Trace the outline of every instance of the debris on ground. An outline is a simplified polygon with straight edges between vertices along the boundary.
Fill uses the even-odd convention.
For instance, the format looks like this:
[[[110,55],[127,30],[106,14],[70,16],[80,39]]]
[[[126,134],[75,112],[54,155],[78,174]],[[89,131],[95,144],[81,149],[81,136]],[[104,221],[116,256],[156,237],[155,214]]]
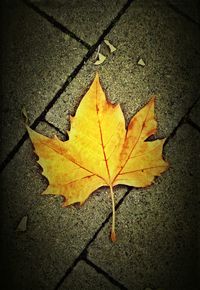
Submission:
[[[22,218],[19,223],[16,229],[17,232],[22,232],[26,231],[27,227],[27,223],[28,217],[27,215],[23,217]]]
[[[110,51],[110,53],[112,53],[117,50],[116,49],[108,40],[104,40],[104,43],[109,47]]]
[[[141,58],[140,58],[137,63],[139,65],[143,67],[146,65],[143,59]]]
[[[21,112],[25,122],[25,124],[28,124],[29,122],[28,114],[26,109],[25,106],[23,106]]]
[[[105,60],[106,58],[107,57],[102,54],[100,52],[98,55],[98,60],[93,64],[98,65],[99,65],[103,63]]]

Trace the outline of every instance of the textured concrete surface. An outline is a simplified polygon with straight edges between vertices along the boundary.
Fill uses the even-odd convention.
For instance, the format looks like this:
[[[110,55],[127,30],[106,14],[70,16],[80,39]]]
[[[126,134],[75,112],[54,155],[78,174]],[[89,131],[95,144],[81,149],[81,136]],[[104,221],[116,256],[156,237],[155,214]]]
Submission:
[[[83,261],[80,261],[69,276],[65,279],[62,285],[58,290],[73,289],[77,290],[81,289],[94,290],[94,289],[101,290],[111,290],[111,289],[115,290],[120,289],[114,285],[101,274],[99,273],[93,268]]]
[[[116,222],[118,240],[114,244],[109,241],[110,221],[105,222],[111,212],[111,201],[108,188],[101,188],[91,195],[82,208],[78,205],[62,208],[62,197],[44,196],[40,194],[47,187],[47,181],[41,174],[30,140],[25,140],[8,159],[4,169],[1,173],[1,259],[1,283],[5,282],[4,289],[20,290],[33,289],[56,290],[58,285],[65,289],[116,289],[116,285],[124,285],[127,289],[142,290],[146,288],[169,290],[197,290],[195,279],[200,268],[200,261],[196,258],[200,250],[197,243],[197,234],[199,239],[200,227],[199,140],[199,102],[195,103],[200,94],[199,85],[200,68],[199,57],[200,50],[199,35],[199,26],[192,13],[197,1],[191,1],[186,12],[182,8],[188,1],[173,1],[175,6],[170,6],[168,1],[154,1],[135,0],[116,22],[112,23],[113,27],[106,37],[117,49],[112,55],[105,43],[101,43],[100,50],[107,58],[101,66],[94,66],[96,52],[90,55],[90,59],[84,63],[64,92],[48,113],[44,109],[51,101],[66,79],[80,62],[87,51],[79,42],[74,40],[71,33],[63,33],[62,25],[90,44],[96,42],[126,2],[121,0],[108,3],[104,0],[100,1],[37,0],[31,2],[46,13],[41,13],[19,0],[13,1],[5,0],[1,2],[5,12],[2,35],[2,93],[3,101],[1,107],[1,160],[5,157],[17,143],[25,131],[21,116],[22,105],[26,106],[31,124],[42,112],[49,124],[38,118],[39,125],[36,130],[50,136],[56,134],[64,140],[65,138],[54,126],[58,128],[64,133],[69,127],[69,114],[74,115],[81,99],[88,88],[97,69],[108,98],[114,103],[120,103],[127,123],[130,119],[149,99],[153,95],[157,95],[156,114],[158,121],[158,137],[170,136],[167,144],[164,149],[164,156],[169,160],[171,167],[165,174],[155,180],[155,184],[145,189],[137,189],[120,186],[114,189],[117,203],[120,199],[121,204],[117,211]],[[27,228],[24,232],[17,231],[20,221],[27,216]],[[145,66],[138,65],[138,59],[143,59]],[[184,117],[186,113],[193,122]],[[178,123],[183,118],[185,123]],[[52,15],[58,23],[53,20]]]
[[[55,28],[25,5],[19,1],[4,1],[2,5],[2,23],[3,27],[2,32],[2,40],[1,69],[2,73],[1,96],[1,122],[0,126],[1,134],[1,147],[0,158],[1,162],[20,139],[25,130],[21,114],[22,107],[25,106],[31,123],[42,112],[69,75],[82,59],[87,50],[77,42]]]
[[[107,38],[114,44],[117,49],[112,55],[107,54],[107,60],[99,67],[94,66],[94,58],[91,58],[54,106],[47,114],[46,119],[64,132],[69,125],[66,117],[70,114],[74,115],[82,96],[91,82],[98,68],[103,86],[109,98],[112,102],[120,103],[127,122],[150,98],[153,94],[157,96],[156,107],[156,114],[159,121],[159,136],[165,136],[169,135],[194,101],[199,95],[199,87],[198,80],[200,76],[200,67],[197,61],[199,46],[199,30],[193,23],[187,22],[178,15],[163,2],[157,1],[153,4],[145,1],[134,1],[128,11],[120,20],[109,34]],[[147,66],[142,67],[137,64],[138,58],[143,58]]]
[[[197,289],[197,264],[198,260],[197,253],[198,244],[197,235],[199,204],[199,193],[197,190],[197,182],[199,184],[199,178],[200,170],[199,165],[200,159],[199,148],[200,136],[198,132],[187,125],[183,125],[178,131],[174,138],[170,140],[165,149],[166,153],[165,156],[172,166],[162,177],[157,179],[154,185],[147,189],[141,190],[133,189],[120,207],[117,213],[117,223],[118,241],[113,245],[108,243],[105,237],[106,227],[100,233],[89,249],[89,258],[97,265],[105,270],[113,277],[122,283],[129,289],[136,289],[141,290],[147,287],[155,289],[159,288],[176,290],[193,289]]]
[[[200,129],[200,101],[198,101],[196,105],[191,112],[190,117],[192,120],[192,121],[196,123],[199,127]]]
[[[200,4],[198,0],[168,0],[169,3],[173,5],[179,11],[190,17],[190,19],[196,21],[196,23],[200,24],[200,17],[199,12]]]
[[[1,188],[3,204],[2,213],[3,218],[2,241],[1,250],[5,249],[5,253],[10,255],[4,256],[4,269],[11,278],[6,280],[7,286],[11,289],[11,285],[17,289],[30,289],[30,284],[33,289],[53,289],[68,267],[72,264],[74,260],[81,252],[87,243],[93,236],[95,232],[111,211],[111,201],[108,189],[100,189],[95,192],[82,207],[78,206],[71,206],[67,208],[62,208],[62,197],[46,196],[39,195],[46,187],[47,183],[46,179],[41,175],[41,169],[36,162],[37,158],[33,153],[33,149],[29,139],[3,172],[1,176],[2,183]],[[50,137],[56,133],[49,126],[42,122],[36,130]],[[22,233],[15,231],[21,219],[26,214],[28,218],[27,231]],[[127,188],[119,186],[116,195],[117,202],[122,197]],[[110,230],[107,231],[106,235],[108,242]]]
[[[115,17],[126,2],[126,0],[120,0],[108,1],[104,0],[100,1],[96,0],[84,0],[86,1],[76,0],[72,1],[68,0],[31,0],[31,2],[38,6],[42,10],[52,16],[61,23],[73,32],[79,37],[87,42],[92,45],[97,41],[99,37]]]

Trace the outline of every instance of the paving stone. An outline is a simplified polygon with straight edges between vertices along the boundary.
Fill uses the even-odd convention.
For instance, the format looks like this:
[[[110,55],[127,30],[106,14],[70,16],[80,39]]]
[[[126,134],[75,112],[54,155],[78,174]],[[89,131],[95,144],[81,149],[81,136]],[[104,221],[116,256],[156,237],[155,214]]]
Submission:
[[[200,24],[199,8],[199,1],[197,0],[169,0],[169,3],[173,4],[176,7],[182,12],[187,15],[189,16],[198,23]]]
[[[31,123],[37,117],[53,97],[69,75],[82,59],[87,50],[76,41],[69,37],[66,41],[65,34],[55,28],[39,15],[21,3],[23,1],[3,1],[2,6],[2,28],[1,69],[2,74],[1,95],[2,101],[0,113],[1,147],[0,160],[2,161],[19,140],[25,131],[21,113],[22,107],[25,106]]]
[[[72,1],[68,0],[30,0],[35,4],[41,9],[53,17],[69,29],[79,37],[87,42],[92,45],[95,43],[103,32],[108,26],[118,13],[126,2],[126,0],[116,0],[112,1],[100,0],[102,1],[94,0],[84,0],[86,1],[76,0]]]
[[[116,243],[112,244],[107,243],[104,233],[108,230],[106,226],[99,234],[88,250],[89,254],[88,258],[104,270],[115,279],[124,284],[128,289],[141,290],[148,287],[152,289],[163,288],[161,289],[185,290],[198,289],[196,282],[197,277],[198,248],[197,229],[199,225],[200,189],[199,175],[200,173],[200,157],[198,146],[200,139],[200,134],[189,125],[183,125],[177,132],[173,139],[170,140],[165,149],[167,158],[171,165],[170,169],[164,174],[156,180],[155,184],[145,189],[133,189],[125,199],[116,214],[118,239]]]
[[[41,169],[36,162],[37,158],[33,153],[33,147],[28,139],[15,157],[7,166],[1,175],[1,213],[2,217],[1,222],[2,229],[1,234],[1,248],[2,259],[4,267],[3,272],[6,285],[4,289],[53,289],[57,283],[64,274],[67,268],[70,267],[74,260],[81,252],[110,212],[112,207],[110,198],[108,188],[103,188],[96,191],[85,203],[82,207],[78,205],[62,208],[62,197],[50,195],[44,196],[40,194],[47,187],[47,181],[41,174]],[[48,136],[55,135],[55,131],[45,123],[41,123],[36,130]],[[24,216],[28,216],[26,232],[16,231],[18,224]],[[116,191],[116,200],[118,201],[126,191],[126,187],[119,187]],[[106,235],[109,243],[109,230]]]
[[[103,290],[120,289],[117,287],[108,280],[101,274],[97,272],[94,268],[90,266],[86,263],[84,261],[80,261],[73,270],[71,274],[65,279],[59,290],[70,289],[76,290],[83,289],[92,290],[96,289],[99,290]]]
[[[47,120],[58,127],[64,132],[69,128],[69,122],[67,118],[69,114],[74,115],[82,96],[84,95],[94,77],[96,69],[99,71],[103,86],[111,102],[120,103],[126,119],[127,123],[134,114],[149,100],[152,95],[156,95],[156,115],[159,122],[159,128],[158,135],[163,137],[169,135],[196,98],[199,96],[199,87],[200,67],[197,58],[197,49],[199,49],[199,31],[193,23],[188,22],[177,14],[162,1],[139,1],[135,0],[127,11],[106,38],[118,49],[112,54],[107,54],[107,58],[105,62],[97,68],[94,64],[95,61],[94,56],[90,59],[77,76],[70,84],[67,89],[46,116]],[[143,67],[138,65],[138,61],[141,57],[146,65]]]
[[[196,105],[195,105],[190,114],[190,117],[194,123],[196,123],[200,128],[200,99]]]

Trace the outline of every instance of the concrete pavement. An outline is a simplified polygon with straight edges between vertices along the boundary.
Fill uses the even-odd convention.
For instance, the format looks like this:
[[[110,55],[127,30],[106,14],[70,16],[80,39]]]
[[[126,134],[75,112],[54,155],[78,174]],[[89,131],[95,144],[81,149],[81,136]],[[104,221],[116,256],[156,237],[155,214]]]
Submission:
[[[199,202],[200,188],[199,184],[200,164],[199,142],[200,138],[200,114],[199,87],[200,67],[199,56],[200,52],[199,21],[196,12],[196,1],[145,1],[141,0],[129,1],[79,1],[57,0],[8,1],[4,0],[1,5],[4,10],[2,40],[2,67],[1,146],[1,225],[2,278],[5,284],[4,289],[120,289],[143,290],[147,288],[169,290],[198,290],[199,216]],[[32,145],[25,130],[21,114],[22,106],[26,108],[32,128],[48,136],[56,135],[66,141],[65,131],[69,128],[69,115],[74,115],[80,101],[94,77],[96,70],[99,72],[102,85],[110,102],[121,104],[127,124],[132,116],[149,100],[152,95],[156,95],[156,117],[158,121],[158,138],[167,137],[164,155],[170,163],[170,169],[146,189],[137,189],[126,186],[115,187],[116,201],[116,223],[118,239],[116,243],[111,243],[108,236],[111,220],[111,204],[108,188],[99,188],[82,207],[78,205],[62,208],[62,197],[39,195],[47,187],[47,181],[41,174],[41,169],[37,164]],[[98,67],[94,65],[98,47],[107,59]],[[16,230],[23,217],[27,217],[26,229],[22,232]],[[103,42],[104,38],[109,40],[117,49],[113,54]],[[144,59],[145,67],[137,65],[140,58]]]

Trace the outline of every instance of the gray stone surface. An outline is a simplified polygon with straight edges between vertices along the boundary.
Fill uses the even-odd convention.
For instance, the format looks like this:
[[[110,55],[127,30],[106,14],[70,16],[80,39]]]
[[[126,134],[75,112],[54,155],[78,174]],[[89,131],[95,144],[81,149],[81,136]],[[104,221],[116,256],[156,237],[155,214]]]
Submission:
[[[199,100],[196,105],[192,110],[190,114],[190,117],[194,123],[196,123],[200,128],[200,100]]]
[[[8,289],[53,289],[68,267],[70,267],[74,260],[80,253],[110,212],[112,208],[108,188],[99,189],[93,194],[89,198],[81,208],[79,205],[62,208],[62,197],[56,197],[51,195],[45,196],[39,194],[47,187],[47,181],[41,174],[41,169],[36,162],[37,158],[34,154],[32,146],[29,140],[28,140],[1,174],[1,201],[2,229],[1,250],[4,255],[3,260],[4,270],[6,273],[4,277],[7,283]],[[45,123],[41,123],[37,130],[48,136],[55,135],[55,131]],[[28,216],[27,229],[24,233],[16,231],[18,224],[23,216]],[[118,201],[126,191],[126,187],[119,187],[116,193],[116,200]],[[109,229],[106,235],[109,244]]]
[[[87,42],[92,45],[97,41],[100,36],[117,14],[126,2],[126,0],[116,0],[112,1],[100,0],[102,1],[94,0],[84,0],[86,1],[76,0],[72,1],[68,0],[31,0],[34,4],[40,7],[43,11],[52,16],[61,23],[69,29],[79,37]]]
[[[88,88],[97,70],[99,71],[103,86],[109,98],[112,102],[120,103],[127,122],[150,98],[153,94],[157,96],[156,107],[156,115],[159,122],[159,136],[166,136],[171,133],[174,128],[193,102],[199,95],[199,85],[200,69],[197,52],[199,49],[199,31],[196,26],[178,15],[162,1],[139,1],[135,0],[127,11],[106,38],[118,49],[112,54],[107,54],[108,57],[104,63],[97,68],[94,64],[94,57],[90,59],[54,106],[48,113],[46,117],[48,121],[54,124],[64,132],[70,126],[67,118],[70,114],[74,115],[82,96]],[[146,64],[143,68],[137,64],[139,58],[143,59]]]
[[[69,289],[78,290],[82,289],[93,290],[111,290],[111,289],[115,290],[120,289],[117,287],[108,280],[101,274],[99,273],[93,268],[83,261],[80,261],[73,270],[71,274],[65,279],[59,290],[64,290]]]
[[[106,227],[100,232],[97,238],[89,248],[89,259],[109,273],[114,278],[124,284],[128,289],[141,290],[147,287],[154,289],[160,288],[164,289],[181,290],[193,290],[198,289],[195,279],[197,279],[198,245],[197,235],[200,191],[199,174],[200,176],[200,157],[198,146],[200,139],[200,134],[194,129],[188,125],[183,125],[177,132],[173,139],[170,140],[165,149],[167,159],[170,163],[170,169],[161,177],[157,179],[154,185],[146,189],[132,190],[117,211],[117,225],[118,241],[114,244],[108,244],[105,238]]]
[[[145,189],[132,190],[117,211],[116,217],[117,243],[111,243],[109,239],[110,225],[111,221],[103,228],[89,249],[88,258],[129,289],[142,290],[146,288],[170,290],[195,290],[195,276],[197,272],[197,236],[200,226],[197,222],[200,216],[200,205],[199,162],[200,157],[198,149],[200,138],[198,131],[188,125],[183,125],[165,147],[165,155],[171,165],[170,169],[155,181],[154,185]],[[200,74],[199,59],[199,31],[198,26],[187,20],[168,6],[165,0],[135,0],[106,38],[118,49],[111,55],[103,42],[99,51],[107,56],[106,61],[100,66],[94,66],[96,52],[92,56],[46,116],[47,120],[65,132],[69,127],[69,114],[74,115],[80,101],[93,78],[97,69],[99,71],[103,86],[110,100],[121,104],[127,122],[149,99],[151,95],[157,94],[156,113],[159,125],[158,137],[162,137],[170,134],[199,94],[199,78]],[[3,289],[38,289],[53,290],[60,279],[78,256],[111,211],[111,201],[108,188],[101,188],[91,195],[82,208],[78,205],[62,208],[62,197],[40,195],[47,185],[47,180],[41,175],[42,169],[37,165],[31,142],[27,140],[6,167],[1,175],[1,243],[0,247],[3,279],[6,283]],[[4,158],[25,132],[21,116],[21,108],[25,104],[31,123],[38,116],[82,58],[86,51],[79,43],[55,28],[33,10],[24,6],[23,2],[4,0],[4,24],[7,28],[2,30],[3,44],[2,59],[2,91],[3,99],[1,113],[1,141],[4,145],[0,152],[0,159]],[[126,2],[122,0],[110,3],[93,1],[35,0],[34,3],[92,45]],[[81,260],[66,279],[62,287],[72,289],[74,287],[86,289],[91,286],[108,289],[113,285],[95,270]],[[44,122],[36,129],[46,135],[51,136],[57,132]],[[127,190],[127,186],[118,186],[114,191],[118,202]],[[199,126],[199,102],[189,116]],[[18,226],[23,217],[27,217],[27,224],[23,232],[18,231]],[[138,65],[138,59],[143,59],[145,67]]]
[[[199,0],[169,0],[169,3],[173,4],[176,7],[182,12],[190,17],[198,23],[200,24],[199,7],[200,9]]]
[[[29,8],[19,1],[2,1],[2,25],[1,42],[2,46],[1,53],[1,70],[2,74],[1,93],[1,116],[0,121],[1,140],[0,161],[2,161],[14,146],[18,142],[25,130],[21,114],[22,107],[25,106],[31,123],[35,119],[54,96],[69,75],[82,59],[87,50],[78,43],[55,28],[44,19]]]

